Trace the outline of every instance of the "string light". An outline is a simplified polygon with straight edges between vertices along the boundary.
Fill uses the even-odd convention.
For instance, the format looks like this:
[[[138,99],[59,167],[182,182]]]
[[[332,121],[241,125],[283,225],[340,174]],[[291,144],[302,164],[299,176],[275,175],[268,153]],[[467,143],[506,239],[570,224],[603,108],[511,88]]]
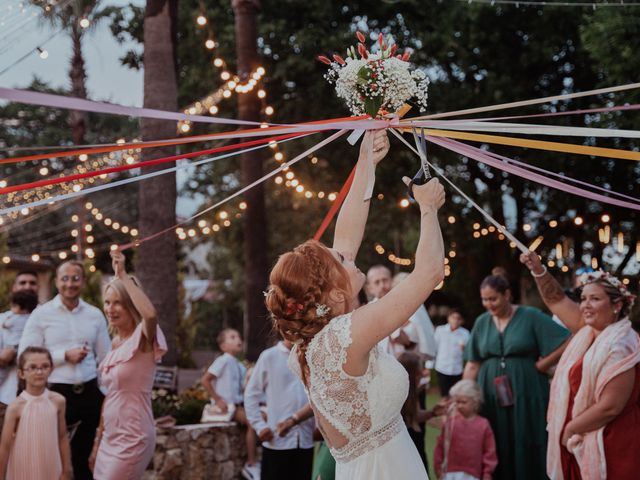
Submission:
[[[577,2],[557,1],[553,0],[543,1],[501,0],[458,0],[458,1],[470,4],[474,2],[481,4],[500,5],[509,5],[518,8],[522,5],[524,6],[545,7],[570,7],[591,8],[595,10],[599,7],[619,7],[640,6],[640,2],[629,2],[622,0],[618,2]]]

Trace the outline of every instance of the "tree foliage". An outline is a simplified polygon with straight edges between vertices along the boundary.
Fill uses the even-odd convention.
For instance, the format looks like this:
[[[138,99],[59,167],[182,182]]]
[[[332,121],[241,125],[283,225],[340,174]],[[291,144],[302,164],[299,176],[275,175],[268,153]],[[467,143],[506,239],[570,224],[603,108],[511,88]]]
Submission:
[[[370,36],[372,43],[380,32],[394,35],[401,48],[415,48],[412,59],[432,76],[429,113],[441,112],[580,91],[634,81],[638,66],[638,9],[565,9],[548,7],[409,0],[393,2],[263,0],[259,26],[259,46],[267,73],[264,87],[275,112],[273,123],[290,123],[349,115],[323,77],[325,66],[315,60],[316,54],[341,53],[354,42],[356,29]],[[628,210],[612,208],[506,174],[436,147],[429,147],[429,156],[465,192],[527,244],[541,234],[545,237],[539,251],[546,259],[553,259],[556,243],[564,244],[568,266],[574,267],[593,258],[608,268],[623,270],[628,277],[638,275],[633,260],[636,214]],[[451,189],[441,215],[446,247],[457,255],[449,259],[452,271],[442,290],[443,301],[461,304],[473,316],[481,310],[476,285],[495,265],[505,266],[517,287],[522,273],[515,250],[492,234],[473,239],[473,223],[486,227],[485,220]],[[222,82],[211,59],[224,58],[228,71],[234,72],[233,15],[230,2],[214,2],[202,7],[184,2],[180,6],[178,65],[179,73],[179,104],[186,106],[218,88]],[[380,166],[374,200],[359,262],[365,268],[375,263],[391,263],[373,249],[378,243],[399,256],[410,257],[417,240],[417,216],[413,208],[401,209],[397,202],[407,194],[399,178],[416,170],[419,162],[393,139],[391,153]],[[637,197],[638,163],[626,161],[483,144],[491,151]],[[305,197],[271,183],[267,186],[270,221],[269,253],[274,262],[277,255],[312,235],[330,203]],[[306,187],[327,192],[338,190],[355,162],[357,151],[341,139],[319,152],[317,165],[305,160],[295,167],[296,176]],[[210,204],[238,188],[238,161],[231,159],[198,169],[185,192],[204,196]],[[576,115],[529,120],[523,122],[610,128],[638,128],[638,114],[624,113]],[[603,96],[595,96],[496,113],[500,115],[548,113],[619,104],[635,99],[632,92]],[[597,241],[601,214],[610,214],[612,231],[625,234],[626,254],[616,255]],[[545,140],[628,149],[638,148],[634,140],[549,137]],[[224,247],[230,258],[240,259],[241,236],[217,237],[211,242]],[[289,159],[317,141],[318,135],[279,146]],[[234,118],[236,102],[233,97],[220,103],[220,116]],[[240,292],[239,278],[220,264],[215,274],[234,280],[234,287]],[[218,46],[210,53],[203,45],[211,31]],[[209,20],[208,28],[199,28],[194,19],[203,12]],[[576,215],[586,220],[580,229],[572,221]],[[209,126],[196,128],[194,133],[218,130]],[[138,26],[134,21],[130,34],[135,36]],[[559,222],[555,229],[548,226],[552,220]],[[445,222],[450,215],[456,218],[455,223]]]

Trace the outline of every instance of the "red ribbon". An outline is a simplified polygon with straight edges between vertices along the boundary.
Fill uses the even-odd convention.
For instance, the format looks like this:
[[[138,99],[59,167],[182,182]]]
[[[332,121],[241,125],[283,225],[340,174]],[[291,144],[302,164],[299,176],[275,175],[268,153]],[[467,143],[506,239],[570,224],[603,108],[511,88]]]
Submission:
[[[170,162],[177,160],[190,158],[244,148],[303,135],[314,132],[304,132],[302,133],[288,134],[256,140],[189,153],[156,159],[137,163],[130,165],[126,165],[56,178],[51,178],[33,182],[0,188],[0,194],[4,194],[51,185],[74,181],[75,180],[93,177],[105,174],[116,173],[128,170]]]
[[[347,195],[355,176],[356,168],[355,165],[349,176],[343,185],[336,199],[319,227],[313,237],[314,240],[320,240],[320,239],[338,211]]]

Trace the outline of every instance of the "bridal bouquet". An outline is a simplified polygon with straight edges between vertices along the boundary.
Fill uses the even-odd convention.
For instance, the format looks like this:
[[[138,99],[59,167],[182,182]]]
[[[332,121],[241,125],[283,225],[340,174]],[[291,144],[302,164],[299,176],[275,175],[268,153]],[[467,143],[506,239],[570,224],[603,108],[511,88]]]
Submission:
[[[387,40],[380,34],[377,43],[380,47],[376,53],[369,52],[365,45],[365,37],[361,32],[355,33],[359,41],[357,49],[352,46],[348,48],[346,59],[338,55],[333,55],[333,61],[324,55],[317,58],[331,67],[324,77],[335,86],[337,95],[344,100],[354,115],[368,114],[373,118],[398,111],[407,101],[413,100],[424,111],[427,105],[427,91],[429,80],[423,71],[413,68],[409,62],[410,53],[406,52],[402,55],[397,52],[398,47],[390,36]]]

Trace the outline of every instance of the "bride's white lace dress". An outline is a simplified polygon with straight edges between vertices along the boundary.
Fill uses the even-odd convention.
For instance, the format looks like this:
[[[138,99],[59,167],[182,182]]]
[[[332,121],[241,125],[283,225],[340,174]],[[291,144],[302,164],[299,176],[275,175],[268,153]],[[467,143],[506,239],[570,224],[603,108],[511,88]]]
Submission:
[[[370,351],[368,368],[364,375],[355,377],[344,372],[343,366],[347,358],[347,349],[351,343],[351,313],[335,318],[312,339],[307,348],[306,358],[309,368],[309,383],[308,394],[316,415],[322,417],[319,423],[322,429],[322,418],[345,438],[347,443],[336,448],[328,443],[330,450],[336,461],[336,480],[423,480],[428,478],[423,464],[403,422],[400,412],[408,393],[409,383],[407,372],[397,360],[377,347]],[[290,366],[299,376],[300,370],[295,347],[289,359]]]

